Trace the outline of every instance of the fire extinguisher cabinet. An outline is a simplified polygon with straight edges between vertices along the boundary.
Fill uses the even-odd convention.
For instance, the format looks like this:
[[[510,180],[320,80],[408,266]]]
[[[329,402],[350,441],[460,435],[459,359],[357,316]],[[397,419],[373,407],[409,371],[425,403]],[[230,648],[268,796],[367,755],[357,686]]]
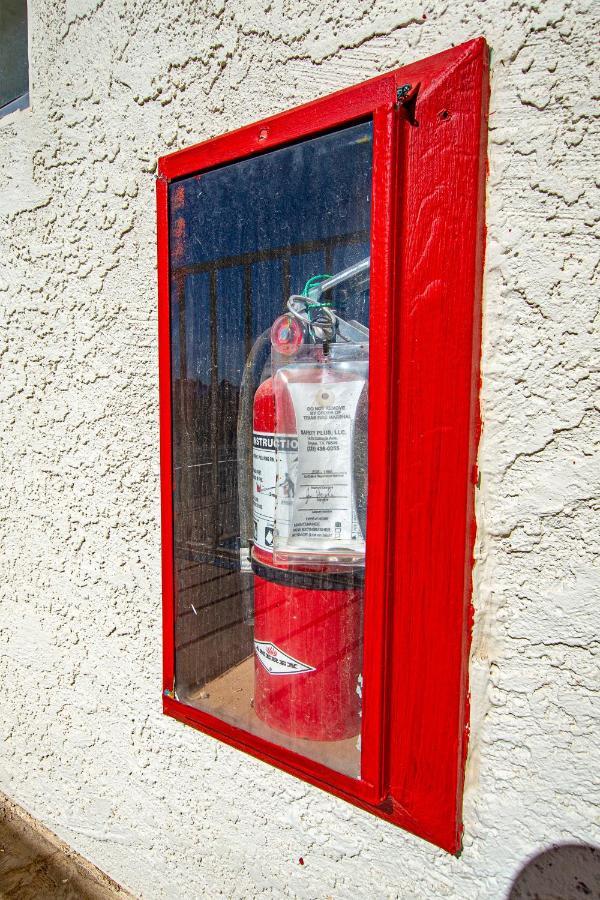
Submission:
[[[163,704],[165,713],[452,851],[460,849],[462,789],[468,730],[468,665],[476,461],[488,62],[485,42],[481,38],[292,110],[160,158],[157,185],[163,578]]]

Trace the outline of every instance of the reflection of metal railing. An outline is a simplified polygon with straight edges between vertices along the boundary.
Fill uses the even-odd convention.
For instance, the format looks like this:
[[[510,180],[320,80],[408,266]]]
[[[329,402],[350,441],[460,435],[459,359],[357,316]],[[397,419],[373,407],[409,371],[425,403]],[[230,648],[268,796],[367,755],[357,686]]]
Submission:
[[[212,462],[194,463],[175,467],[175,501],[177,513],[187,518],[192,526],[183,542],[191,553],[200,555],[208,550],[212,554],[216,547],[220,544],[223,556],[236,556],[235,550],[238,533],[237,494],[237,463],[235,459],[220,459],[217,464],[217,499],[214,495],[214,468]]]
[[[237,418],[238,398],[225,392],[223,383],[219,384],[218,345],[218,309],[217,276],[219,271],[242,268],[244,297],[244,358],[249,354],[254,339],[253,326],[252,270],[254,265],[267,262],[281,263],[282,313],[291,292],[290,277],[291,259],[318,252],[325,253],[325,271],[332,271],[334,251],[339,247],[369,243],[368,229],[348,234],[232,256],[206,262],[175,267],[171,269],[172,288],[178,304],[178,323],[180,377],[174,385],[173,396],[174,429],[175,542],[177,555],[187,558],[237,559],[238,520],[235,422]],[[188,379],[185,289],[187,277],[204,273],[209,274],[210,383],[207,396],[199,393],[197,381]],[[222,433],[228,417],[233,417],[234,426],[227,436]],[[196,432],[196,422],[202,431]]]

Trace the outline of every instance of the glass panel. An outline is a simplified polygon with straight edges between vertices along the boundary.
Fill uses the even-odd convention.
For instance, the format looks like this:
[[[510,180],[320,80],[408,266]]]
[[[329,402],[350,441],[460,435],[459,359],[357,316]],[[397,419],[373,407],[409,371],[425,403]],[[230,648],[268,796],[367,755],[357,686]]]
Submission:
[[[28,65],[27,4],[27,0],[1,0],[0,5],[0,113],[5,112],[1,108],[27,93],[29,88]]]
[[[181,180],[170,186],[170,219],[176,635],[176,697],[186,703],[354,777],[359,777],[362,676],[362,610],[365,548],[368,373],[369,258],[372,146],[372,124],[368,122]]]

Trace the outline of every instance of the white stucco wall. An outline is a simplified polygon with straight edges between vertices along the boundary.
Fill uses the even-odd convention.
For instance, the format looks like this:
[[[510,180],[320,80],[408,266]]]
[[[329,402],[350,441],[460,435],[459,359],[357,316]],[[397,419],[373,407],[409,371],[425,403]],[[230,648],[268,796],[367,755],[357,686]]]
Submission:
[[[254,0],[244,3],[185,0],[31,0],[31,110],[0,121],[0,682],[0,788],[118,881],[145,898],[244,897],[356,898],[501,898],[525,859],[553,842],[600,840],[594,821],[598,764],[598,569],[599,423],[593,395],[598,376],[595,230],[599,221],[593,162],[594,35],[599,7],[591,0],[475,0],[403,2],[392,0]],[[154,171],[156,156],[297,104],[481,34],[493,48],[483,362],[483,433],[475,603],[478,611],[473,660],[473,736],[465,807],[466,845],[459,859],[161,715],[158,437]]]

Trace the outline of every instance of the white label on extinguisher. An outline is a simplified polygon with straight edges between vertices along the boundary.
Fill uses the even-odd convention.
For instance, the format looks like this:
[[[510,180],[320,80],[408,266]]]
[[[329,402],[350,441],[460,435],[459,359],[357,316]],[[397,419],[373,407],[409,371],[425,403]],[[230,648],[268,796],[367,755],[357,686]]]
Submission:
[[[284,551],[286,542],[291,551],[304,547],[335,552],[364,552],[365,544],[356,513],[353,480],[353,449],[354,427],[357,407],[365,382],[363,378],[329,383],[311,383],[293,382],[288,385],[294,408],[298,432],[298,461],[295,476],[296,487],[287,542],[283,537],[279,545]]]
[[[270,642],[254,640],[255,650],[258,660],[271,675],[287,675],[302,674],[308,672],[315,671],[315,668],[292,657]]]
[[[253,497],[254,541],[257,546],[268,551],[273,551],[275,527],[276,496],[284,499],[293,494],[294,489],[292,476],[297,460],[298,440],[296,435],[277,434],[260,432],[253,432]],[[287,537],[288,523],[282,519],[280,507],[277,525],[279,533]]]

